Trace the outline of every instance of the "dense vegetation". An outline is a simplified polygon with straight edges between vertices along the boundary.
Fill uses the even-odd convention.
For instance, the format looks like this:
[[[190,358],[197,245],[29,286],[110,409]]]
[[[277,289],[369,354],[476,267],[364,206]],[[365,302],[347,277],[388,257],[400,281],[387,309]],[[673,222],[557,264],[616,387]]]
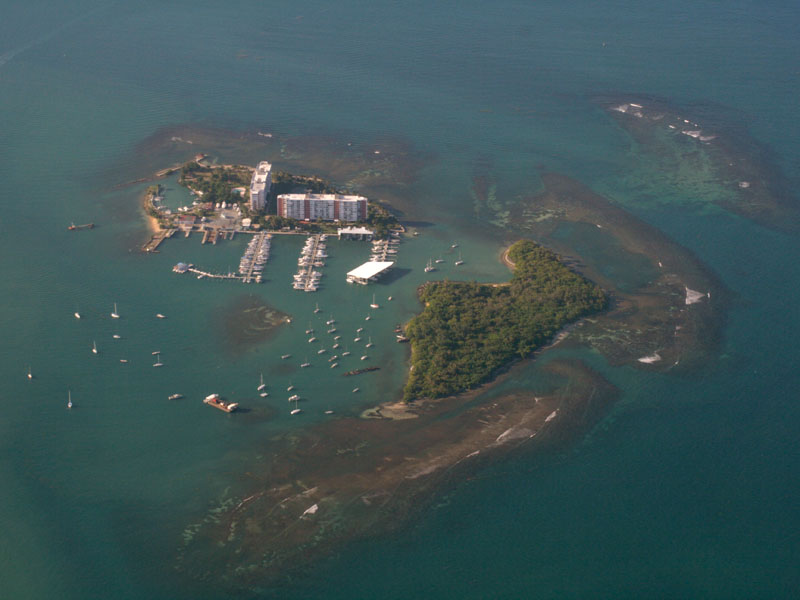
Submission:
[[[471,282],[431,282],[420,288],[419,296],[425,306],[423,312],[411,320],[405,331],[412,344],[411,370],[404,392],[404,399],[409,400],[422,397],[437,398],[470,389],[490,379],[497,370],[515,358],[525,357],[550,340],[561,328],[585,315],[602,310],[606,304],[606,297],[602,290],[562,264],[554,253],[530,241],[519,241],[511,247],[507,256],[516,266],[510,283],[496,285]]]
[[[243,202],[243,197],[233,191],[233,188],[240,187],[249,188],[252,173],[252,169],[245,167],[209,167],[199,164],[195,161],[191,161],[184,164],[180,170],[179,183],[202,192],[202,202],[220,203],[225,202],[230,205]]]

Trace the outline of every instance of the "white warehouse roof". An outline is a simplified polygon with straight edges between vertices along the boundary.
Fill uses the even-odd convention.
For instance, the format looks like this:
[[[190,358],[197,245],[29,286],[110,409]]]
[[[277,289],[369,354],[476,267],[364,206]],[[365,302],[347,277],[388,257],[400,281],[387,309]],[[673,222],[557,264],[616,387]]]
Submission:
[[[371,261],[365,263],[353,270],[347,273],[347,278],[370,279],[378,275],[391,268],[395,263],[390,261],[385,262]]]

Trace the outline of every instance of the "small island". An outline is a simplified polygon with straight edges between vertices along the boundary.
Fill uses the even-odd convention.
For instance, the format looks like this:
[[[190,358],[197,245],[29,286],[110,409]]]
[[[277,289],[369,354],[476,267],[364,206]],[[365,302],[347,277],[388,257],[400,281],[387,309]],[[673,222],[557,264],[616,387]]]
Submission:
[[[425,309],[406,326],[406,335],[410,340],[412,349],[410,373],[404,390],[404,400],[409,401],[419,398],[437,398],[455,394],[475,387],[489,380],[500,369],[515,359],[526,357],[545,344],[562,328],[584,316],[603,310],[607,304],[606,295],[600,288],[566,267],[553,252],[527,240],[516,242],[508,251],[507,258],[514,266],[514,275],[508,284],[439,281],[425,283],[418,292]]]

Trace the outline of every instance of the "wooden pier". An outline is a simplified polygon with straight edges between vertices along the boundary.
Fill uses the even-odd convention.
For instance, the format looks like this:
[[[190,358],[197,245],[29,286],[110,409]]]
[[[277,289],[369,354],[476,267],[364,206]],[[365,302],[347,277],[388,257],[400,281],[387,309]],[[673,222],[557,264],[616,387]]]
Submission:
[[[148,242],[142,247],[142,251],[147,252],[157,252],[157,249],[164,240],[173,236],[177,229],[169,228],[171,229],[163,229],[154,234]]]
[[[244,278],[234,273],[222,274],[217,274],[203,271],[199,269],[193,267],[189,267],[186,271],[196,274],[200,278],[205,278],[221,280],[243,280]]]

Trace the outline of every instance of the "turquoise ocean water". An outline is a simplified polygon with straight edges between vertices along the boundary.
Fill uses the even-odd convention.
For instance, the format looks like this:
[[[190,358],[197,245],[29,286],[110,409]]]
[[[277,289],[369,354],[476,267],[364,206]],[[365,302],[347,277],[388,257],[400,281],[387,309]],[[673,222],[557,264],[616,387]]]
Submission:
[[[221,500],[246,489],[269,436],[322,421],[329,407],[344,415],[397,395],[403,383],[405,350],[392,342],[392,326],[418,311],[414,291],[428,257],[449,258],[437,275],[493,281],[507,276],[497,259],[506,236],[474,211],[470,188],[475,164],[491,164],[499,202],[509,205],[540,188],[537,171],[543,167],[573,176],[670,235],[705,261],[735,294],[720,360],[711,368],[690,376],[659,375],[609,367],[596,354],[584,357],[623,391],[622,401],[589,435],[560,454],[523,453],[445,491],[398,533],[351,544],[265,596],[282,598],[789,597],[799,588],[798,412],[798,241],[710,207],[663,184],[656,162],[641,162],[629,137],[590,100],[597,94],[641,93],[717,113],[770,149],[773,162],[796,188],[800,153],[796,134],[800,8],[793,2],[556,2],[450,3],[206,2],[2,2],[0,6],[0,295],[0,333],[0,598],[224,598],[212,584],[200,591],[174,574],[173,561],[183,530]],[[173,128],[273,132],[277,139],[317,135],[380,149],[386,140],[400,140],[426,164],[399,192],[407,218],[432,224],[399,251],[400,277],[377,288],[381,310],[369,311],[372,290],[346,286],[343,273],[368,257],[364,245],[332,242],[320,294],[296,294],[288,286],[302,239],[277,238],[262,287],[207,282],[169,272],[179,259],[221,271],[236,266],[246,239],[201,247],[198,238],[168,240],[158,255],[144,256],[136,250],[148,236],[138,203],[146,183],[116,187],[204,150],[224,160],[260,158],[179,141],[157,145],[160,132]],[[324,357],[305,338],[309,321],[317,330],[331,314],[356,356],[355,328],[374,338],[369,360],[383,367],[379,377],[360,379],[361,393],[351,394],[352,381],[333,376]],[[294,318],[267,341],[242,346],[225,324],[244,302],[262,301]],[[198,403],[215,390],[251,409],[231,419]],[[292,382],[308,400],[303,420],[289,417],[284,390]],[[507,386],[535,386],[537,367],[517,369]],[[448,246],[458,240],[466,265],[457,272]],[[92,232],[67,232],[71,221],[99,223]],[[304,377],[296,365],[308,355],[316,376]],[[263,372],[271,396],[262,400],[254,391]],[[631,268],[617,273],[623,283],[637,280]],[[154,350],[160,350],[164,368],[152,369]],[[173,392],[186,393],[186,400],[167,402]],[[116,301],[122,319],[108,317]],[[76,408],[65,409],[69,389]]]

